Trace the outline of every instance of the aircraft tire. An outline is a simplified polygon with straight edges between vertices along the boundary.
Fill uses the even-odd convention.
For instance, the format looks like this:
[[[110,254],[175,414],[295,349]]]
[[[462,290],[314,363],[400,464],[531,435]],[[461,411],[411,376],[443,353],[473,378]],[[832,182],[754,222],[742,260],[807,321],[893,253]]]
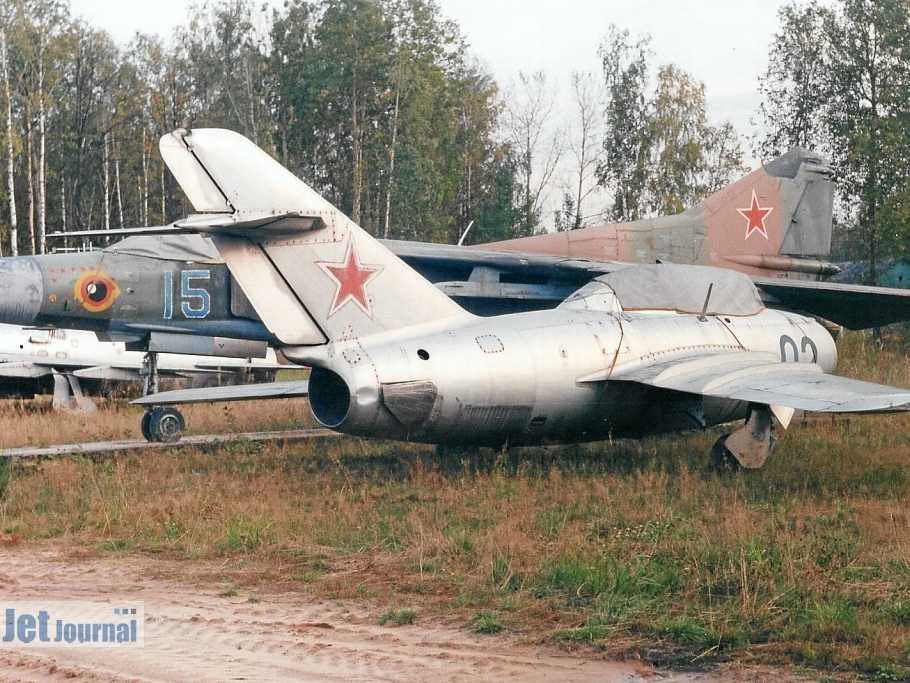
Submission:
[[[151,414],[151,410],[146,410],[143,414],[140,424],[140,430],[143,437],[149,442],[153,441],[152,435],[150,429]]]
[[[149,441],[168,443],[178,442],[186,428],[185,420],[181,412],[177,408],[157,406],[148,411],[149,419],[148,423]]]

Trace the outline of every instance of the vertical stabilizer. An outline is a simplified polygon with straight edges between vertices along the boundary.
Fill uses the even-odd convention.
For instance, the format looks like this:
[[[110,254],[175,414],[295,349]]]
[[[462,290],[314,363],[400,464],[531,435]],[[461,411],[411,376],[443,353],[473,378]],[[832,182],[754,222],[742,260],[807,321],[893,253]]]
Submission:
[[[211,232],[214,243],[265,325],[286,345],[317,345],[336,339],[355,337],[468,314],[298,178],[243,136],[222,129],[201,129],[190,132],[179,130],[161,139],[162,154],[200,215],[176,224]]]

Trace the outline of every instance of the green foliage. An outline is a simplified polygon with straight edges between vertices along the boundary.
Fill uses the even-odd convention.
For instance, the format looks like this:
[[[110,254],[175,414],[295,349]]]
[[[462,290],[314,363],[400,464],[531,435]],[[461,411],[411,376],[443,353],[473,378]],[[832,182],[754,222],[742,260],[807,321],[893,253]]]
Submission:
[[[648,62],[650,55],[650,37],[644,37],[632,45],[628,30],[622,31],[611,25],[609,34],[600,47],[600,51],[608,94],[607,116],[608,136],[604,142],[605,160],[598,173],[600,183],[614,192],[615,198],[611,216],[617,220],[634,220],[644,217],[646,209],[645,193],[648,176],[648,160],[651,143],[647,100]]]
[[[379,617],[379,623],[382,627],[392,622],[397,626],[412,625],[416,619],[416,611],[412,609],[404,609],[400,610],[394,609],[390,609]]]
[[[258,549],[264,544],[267,530],[272,526],[272,522],[262,517],[254,517],[241,512],[227,518],[224,522],[224,530],[223,537],[219,545],[223,552],[230,553],[241,551],[248,552]]]
[[[500,176],[505,149],[493,139],[497,124],[496,84],[470,59],[457,26],[441,18],[437,5],[426,0],[404,3],[387,0],[295,0],[271,12],[250,0],[216,0],[191,7],[188,20],[170,39],[141,34],[123,49],[107,35],[71,18],[67,5],[49,0],[12,0],[0,9],[7,44],[12,128],[2,139],[13,147],[20,228],[18,242],[23,251],[34,251],[42,240],[36,231],[54,216],[61,230],[162,224],[186,213],[185,200],[155,150],[159,137],[179,126],[222,126],[242,133],[278,158],[368,229],[380,236],[454,242],[471,221],[482,215],[494,231],[512,228],[512,216],[500,211]],[[30,197],[21,188],[46,197],[33,214],[26,211]],[[27,168],[46,170],[44,183],[27,183]],[[8,235],[8,206],[4,206],[0,232]],[[37,157],[41,135],[48,153],[43,161]],[[0,97],[5,103],[7,79],[0,77]],[[9,156],[3,143],[0,158]]]
[[[0,458],[0,500],[3,499],[9,487],[12,475],[6,458]]]
[[[472,631],[477,634],[492,635],[499,633],[505,629],[504,625],[492,612],[485,610],[480,610],[472,617],[471,622]]]
[[[272,29],[273,64],[277,74],[278,109],[281,119],[275,136],[286,163],[366,228],[378,236],[454,242],[479,212],[495,220],[509,220],[484,207],[496,205],[497,147],[492,138],[496,123],[495,86],[488,76],[470,63],[456,25],[442,20],[436,5],[428,2],[397,3],[373,0],[329,0],[292,3],[286,17],[277,17]]]
[[[134,540],[129,538],[123,538],[121,539],[112,539],[99,543],[99,548],[106,551],[113,551],[113,552],[129,550],[135,546]]]
[[[736,174],[744,171],[740,146],[732,125],[727,123],[715,128],[708,123],[704,85],[673,65],[664,66],[659,70],[656,89],[649,93],[650,37],[643,37],[633,44],[628,33],[612,26],[600,49],[608,92],[607,113],[607,137],[604,143],[604,160],[598,170],[598,181],[615,196],[612,212],[614,220],[635,220],[654,215],[678,213],[723,187]]]
[[[795,4],[783,6],[778,13],[780,27],[773,40],[766,72],[759,82],[759,90],[765,97],[758,110],[765,123],[766,137],[759,142],[757,151],[766,159],[778,156],[793,147],[816,148],[826,139],[823,117],[827,72],[822,37],[825,23],[829,20],[831,10],[814,1],[799,5]]]
[[[883,617],[889,621],[902,626],[910,626],[910,602],[898,600],[898,601],[889,600],[884,603],[882,610]]]
[[[781,27],[772,46],[768,68],[760,87],[766,99],[760,110],[768,133],[758,146],[761,152],[769,155],[796,144],[813,147],[829,156],[838,170],[838,187],[845,209],[846,234],[842,236],[841,257],[865,260],[867,284],[876,284],[876,262],[889,254],[906,251],[910,245],[910,233],[907,228],[910,211],[910,47],[906,40],[906,28],[910,20],[910,1],[869,2],[865,0],[839,0],[832,8],[816,2],[783,8],[780,13]]]

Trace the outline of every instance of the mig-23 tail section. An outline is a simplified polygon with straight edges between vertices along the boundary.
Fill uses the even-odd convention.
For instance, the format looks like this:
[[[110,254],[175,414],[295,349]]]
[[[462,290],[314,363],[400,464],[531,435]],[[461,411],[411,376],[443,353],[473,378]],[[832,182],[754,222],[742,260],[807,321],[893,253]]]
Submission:
[[[800,148],[795,148],[679,214],[623,223],[608,224],[482,245],[489,249],[598,260],[644,263],[665,262],[705,265],[734,269],[755,276],[803,278],[816,278],[839,272],[835,265],[824,260],[830,254],[833,207],[833,168],[817,154]]]
[[[208,233],[262,321],[284,346],[320,346],[331,340],[356,337],[467,314],[459,306],[413,270],[330,203],[245,137],[222,128],[187,131],[181,129],[162,138],[160,147],[164,159],[200,215],[176,222],[175,226]]]

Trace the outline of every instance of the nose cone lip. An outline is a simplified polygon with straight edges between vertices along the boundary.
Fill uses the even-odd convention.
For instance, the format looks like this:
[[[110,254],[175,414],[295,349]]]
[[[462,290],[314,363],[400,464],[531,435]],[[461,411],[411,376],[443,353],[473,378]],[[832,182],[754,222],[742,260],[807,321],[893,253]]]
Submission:
[[[36,260],[30,257],[13,257],[11,258],[0,258],[0,322],[24,325],[33,323],[39,315],[44,292],[43,281],[40,268]]]

